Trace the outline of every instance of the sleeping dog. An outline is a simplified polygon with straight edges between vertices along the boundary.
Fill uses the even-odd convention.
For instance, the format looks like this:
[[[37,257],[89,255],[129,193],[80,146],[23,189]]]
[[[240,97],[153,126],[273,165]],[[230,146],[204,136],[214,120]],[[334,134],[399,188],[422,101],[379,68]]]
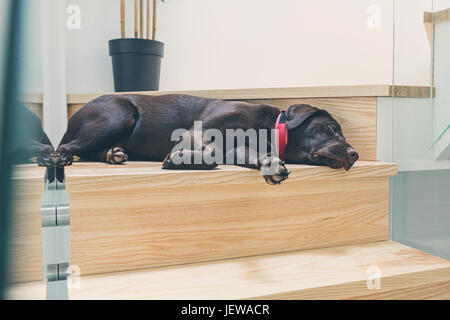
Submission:
[[[229,163],[228,159],[232,159],[234,164],[260,170],[268,184],[278,184],[287,178],[289,174],[284,162],[302,164],[325,165],[335,169],[342,168],[349,170],[358,158],[358,153],[347,143],[340,126],[334,118],[326,111],[305,104],[289,106],[286,111],[280,112],[279,108],[262,104],[253,104],[236,101],[228,101],[175,94],[156,96],[126,94],[102,96],[86,104],[70,119],[67,130],[54,156],[47,160],[58,166],[70,165],[75,155],[87,160],[101,161],[113,164],[121,164],[128,160],[163,161],[163,169],[213,169],[220,163]],[[278,135],[273,139],[268,139],[269,148],[263,153],[250,147],[250,144],[229,146],[222,141],[206,137],[205,132],[209,129],[214,129],[224,135],[228,129],[258,130],[257,140],[261,138],[261,132],[275,130]],[[213,155],[220,149],[222,161],[179,162],[180,157],[195,158],[197,154],[208,151]],[[201,134],[196,136],[195,121],[201,121]],[[173,132],[178,129],[185,129],[178,139],[173,139]],[[189,147],[176,148],[177,144],[189,140]]]

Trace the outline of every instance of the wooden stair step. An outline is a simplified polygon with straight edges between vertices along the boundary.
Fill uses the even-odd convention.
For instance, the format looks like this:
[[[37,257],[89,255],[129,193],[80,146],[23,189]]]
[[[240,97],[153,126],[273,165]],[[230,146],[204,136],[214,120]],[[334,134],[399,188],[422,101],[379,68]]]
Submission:
[[[207,184],[209,185],[223,183],[238,184],[243,182],[250,183],[265,182],[256,170],[230,165],[222,165],[213,170],[161,170],[162,162],[141,162],[137,161],[129,162],[123,165],[110,165],[98,162],[75,162],[72,166],[66,167],[65,171],[68,185],[74,180],[87,179],[97,180],[99,177],[108,179],[123,178],[148,176],[152,178],[148,182],[149,186],[155,187],[172,186],[192,186]],[[304,180],[354,179],[358,178],[381,177],[397,175],[397,164],[378,161],[357,161],[352,168],[348,171],[320,166],[289,164],[287,166],[291,172],[289,179],[285,182]],[[18,180],[43,180],[45,169],[34,164],[16,166],[13,179]]]
[[[71,218],[72,264],[79,266],[85,275],[134,270],[145,268],[293,251],[387,240],[389,235],[389,176],[397,174],[397,165],[388,163],[358,161],[350,171],[303,165],[288,165],[291,172],[290,178],[279,186],[268,186],[257,171],[233,166],[223,166],[213,171],[169,171],[160,169],[161,163],[133,162],[120,166],[80,162],[66,169],[67,190],[70,194]],[[40,196],[43,191],[43,169],[36,166],[27,165],[18,167],[15,177],[17,195],[11,256],[14,257],[11,278],[13,282],[35,281],[41,279],[41,237]]]
[[[310,250],[300,252],[235,259],[207,263],[177,266],[94,276],[82,276],[80,289],[70,289],[69,298],[74,299],[304,299],[450,299],[450,261],[430,255],[415,249],[390,241]],[[39,282],[16,284],[9,289],[8,294],[9,299],[45,299],[45,282]],[[373,287],[369,289],[367,285],[370,270],[378,270],[380,274],[379,288]],[[377,283],[369,281],[372,286]]]

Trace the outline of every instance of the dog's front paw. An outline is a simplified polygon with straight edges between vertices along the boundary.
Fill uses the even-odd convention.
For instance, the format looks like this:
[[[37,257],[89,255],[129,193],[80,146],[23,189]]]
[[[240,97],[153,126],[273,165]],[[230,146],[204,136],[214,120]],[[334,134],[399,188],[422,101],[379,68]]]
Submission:
[[[32,162],[37,162],[38,165],[42,167],[53,167],[54,165],[52,156],[54,152],[53,148],[50,146],[43,146],[39,152],[38,152],[37,156],[31,159]]]
[[[269,158],[264,160],[261,165],[261,173],[268,184],[273,185],[281,184],[281,182],[287,179],[290,173],[290,171],[285,167],[285,162],[278,158],[274,157],[275,158]]]
[[[194,151],[190,150],[179,150],[170,153],[167,155],[163,162],[162,169],[200,169],[199,167],[195,165],[193,159],[194,155]]]
[[[121,164],[127,161],[128,160],[128,156],[122,148],[118,147],[116,147],[109,149],[106,156],[107,158],[107,162],[110,164]]]
[[[38,157],[37,160],[39,166],[48,167],[57,167],[61,168],[63,167],[72,165],[73,160],[73,156],[71,155],[63,155],[59,153],[55,153],[53,152],[48,154],[44,154]]]

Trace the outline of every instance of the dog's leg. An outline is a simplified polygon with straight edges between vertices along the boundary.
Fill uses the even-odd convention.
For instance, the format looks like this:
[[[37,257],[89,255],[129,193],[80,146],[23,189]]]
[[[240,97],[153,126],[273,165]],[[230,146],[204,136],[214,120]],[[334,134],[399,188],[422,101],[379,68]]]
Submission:
[[[46,166],[44,167],[52,166],[53,163],[51,159],[51,156],[54,151],[53,146],[50,145],[52,144],[44,144],[35,141],[32,144],[31,150],[29,159],[30,158],[37,157],[37,162],[39,166]]]
[[[125,152],[121,147],[113,147],[109,149],[102,151],[98,153],[94,154],[93,158],[98,161],[105,162],[111,164],[121,164],[125,163],[128,159],[128,155]]]
[[[44,144],[38,141],[31,141],[24,147],[20,147],[22,146],[17,147],[14,151],[10,153],[11,159],[12,162],[17,164],[28,163],[38,163],[39,166],[52,166],[51,157],[52,152],[54,151],[51,145]]]
[[[215,155],[218,149],[216,145],[208,139],[204,139],[203,132],[194,133],[194,131],[190,131],[181,137],[178,143],[185,143],[189,147],[173,151],[167,155],[163,162],[162,169],[173,169],[196,170],[210,170],[216,168],[218,165],[218,161],[214,161]],[[222,157],[220,155],[220,161],[222,161]]]
[[[285,162],[277,157],[273,157],[266,155],[260,154],[256,151],[251,149],[247,146],[243,147],[239,147],[232,150],[230,152],[234,158],[233,164],[245,167],[259,170],[268,184],[274,185],[279,184],[283,181],[287,179],[290,173],[286,167]]]
[[[59,166],[70,165],[73,160],[73,156],[77,155],[83,159],[90,160],[100,161],[113,164],[122,163],[129,159],[126,153],[120,148],[132,133],[136,122],[132,110],[115,106],[110,106],[108,110],[87,109],[79,116],[76,114],[72,117],[69,123],[68,129],[56,151],[56,157],[53,161]]]

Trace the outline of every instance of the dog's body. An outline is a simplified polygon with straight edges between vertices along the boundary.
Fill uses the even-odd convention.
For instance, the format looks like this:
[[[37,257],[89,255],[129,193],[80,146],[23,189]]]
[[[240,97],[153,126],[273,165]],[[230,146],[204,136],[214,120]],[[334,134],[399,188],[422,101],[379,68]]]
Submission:
[[[269,106],[256,106],[252,108],[250,104],[244,103],[201,98],[185,95],[145,96],[141,95],[107,95],[99,98],[89,103],[77,112],[70,120],[67,132],[61,142],[62,148],[66,148],[65,144],[69,143],[70,149],[83,158],[104,161],[103,157],[98,158],[94,151],[102,150],[105,146],[112,147],[120,147],[126,151],[129,160],[139,160],[162,161],[170,152],[177,141],[171,141],[171,136],[173,131],[181,128],[189,130],[193,127],[195,121],[202,121],[202,126],[204,130],[212,128],[219,129],[225,136],[225,129],[238,128],[246,129],[253,128],[262,128],[273,129],[280,110]],[[87,134],[92,139],[92,133],[89,128],[105,134],[95,136],[95,141],[90,141],[89,145],[85,144],[74,143]]]
[[[210,169],[216,167],[218,163],[187,164],[175,165],[172,157],[178,152],[202,152],[207,147],[213,145],[213,141],[201,139],[200,148],[173,152],[173,147],[181,141],[172,141],[172,133],[177,129],[189,130],[189,139],[193,137],[194,121],[201,121],[202,130],[217,129],[225,136],[226,129],[242,129],[269,130],[274,129],[277,118],[280,113],[278,108],[267,105],[256,105],[243,102],[201,98],[187,95],[172,95],[157,96],[133,95],[109,95],[98,98],[90,102],[73,115],[69,122],[68,128],[57,150],[58,159],[53,160],[60,165],[70,164],[75,154],[85,159],[113,163],[120,163],[130,160],[164,161],[163,168],[170,169]],[[339,125],[327,112],[307,105],[293,105],[287,111],[287,124],[289,139],[285,153],[287,162],[304,163],[311,163],[349,168],[357,159],[357,152],[346,143]],[[265,165],[263,160],[268,159],[267,155],[250,156],[248,146],[227,150],[223,144],[217,147],[223,150],[223,162],[230,152],[234,153],[234,158],[243,160],[245,166],[261,170]],[[278,183],[287,178],[288,172],[281,161],[277,158],[278,168],[269,182]],[[323,131],[327,130],[328,140],[323,135],[308,135],[308,127]],[[330,150],[339,146],[339,150],[331,157],[323,151],[328,142]],[[323,150],[312,155],[314,148]],[[329,159],[333,164],[318,160]],[[334,132],[330,131],[330,124],[335,128]],[[323,128],[317,129],[322,122]]]

